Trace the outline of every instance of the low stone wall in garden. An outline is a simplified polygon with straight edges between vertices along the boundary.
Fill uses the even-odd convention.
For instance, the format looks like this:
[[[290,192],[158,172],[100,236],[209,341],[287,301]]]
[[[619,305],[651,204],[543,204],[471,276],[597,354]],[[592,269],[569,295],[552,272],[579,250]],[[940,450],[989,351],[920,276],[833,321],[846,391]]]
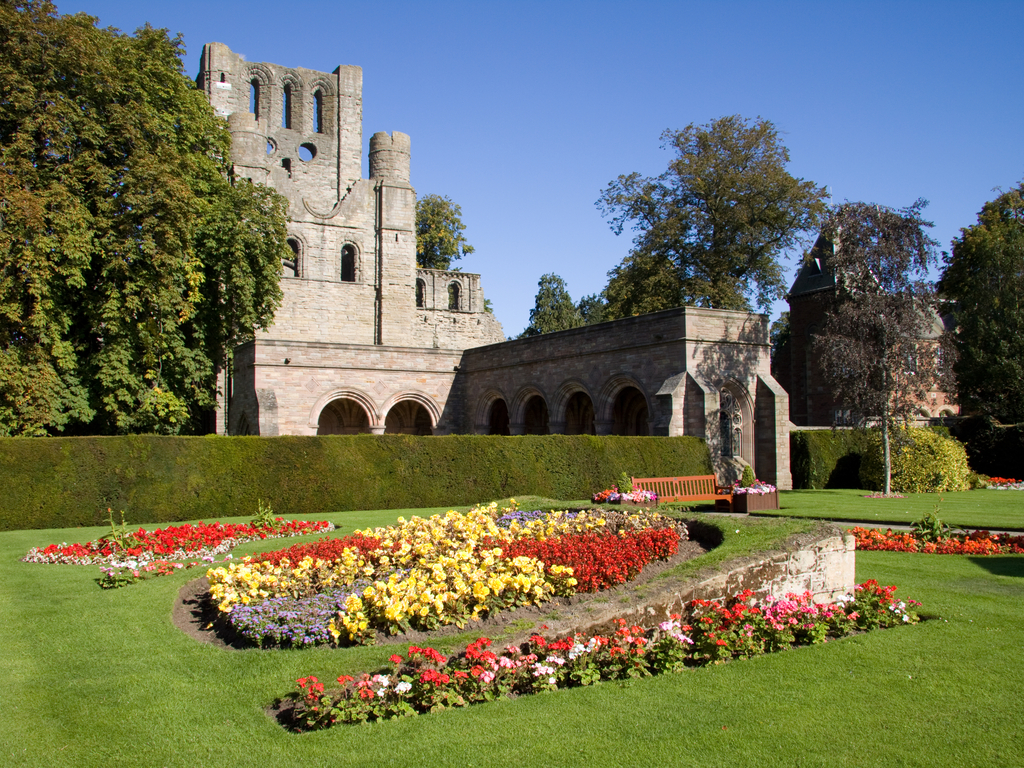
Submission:
[[[811,592],[816,602],[829,602],[841,595],[853,592],[855,575],[855,538],[837,525],[824,524],[813,532],[791,536],[780,549],[732,560],[698,573],[692,578],[675,584],[669,583],[659,586],[653,582],[647,596],[626,607],[621,602],[608,604],[605,610],[593,615],[594,623],[578,631],[607,631],[618,616],[646,628],[666,620],[673,613],[686,614],[685,606],[695,599],[724,601],[747,589],[752,590],[758,599],[770,596],[783,597],[788,593]],[[701,540],[701,525],[688,522],[691,540]]]

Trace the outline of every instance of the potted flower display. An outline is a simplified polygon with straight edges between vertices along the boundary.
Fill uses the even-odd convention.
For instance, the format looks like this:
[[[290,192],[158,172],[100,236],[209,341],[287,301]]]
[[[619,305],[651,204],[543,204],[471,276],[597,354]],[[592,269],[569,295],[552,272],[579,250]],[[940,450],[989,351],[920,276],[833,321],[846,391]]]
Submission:
[[[743,486],[738,480],[733,489],[733,499],[732,504],[734,512],[746,513],[756,511],[779,509],[777,488],[773,485],[755,479],[750,486]]]

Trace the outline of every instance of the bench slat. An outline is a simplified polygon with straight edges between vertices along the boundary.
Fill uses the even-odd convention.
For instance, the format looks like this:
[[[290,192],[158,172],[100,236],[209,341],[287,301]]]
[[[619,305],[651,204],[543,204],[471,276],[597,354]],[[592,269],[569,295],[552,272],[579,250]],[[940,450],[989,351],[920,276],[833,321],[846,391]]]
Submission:
[[[720,491],[715,475],[699,476],[652,478],[632,478],[633,489],[638,489],[652,491],[658,495],[659,501],[728,501],[731,508],[732,493]]]

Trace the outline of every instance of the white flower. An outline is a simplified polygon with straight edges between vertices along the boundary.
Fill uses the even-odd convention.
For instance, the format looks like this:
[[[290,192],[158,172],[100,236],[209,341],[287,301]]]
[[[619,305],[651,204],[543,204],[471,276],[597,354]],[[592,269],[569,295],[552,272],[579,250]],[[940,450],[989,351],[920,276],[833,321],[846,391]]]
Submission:
[[[395,689],[398,693],[403,694],[411,690],[412,686],[409,682],[403,681],[395,685]]]

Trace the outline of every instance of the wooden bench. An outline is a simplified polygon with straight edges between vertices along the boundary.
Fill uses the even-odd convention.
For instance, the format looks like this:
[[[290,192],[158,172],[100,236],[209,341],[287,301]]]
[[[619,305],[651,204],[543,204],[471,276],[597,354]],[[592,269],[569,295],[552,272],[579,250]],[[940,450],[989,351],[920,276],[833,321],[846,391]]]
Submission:
[[[700,476],[656,478],[631,478],[633,488],[651,491],[657,494],[659,502],[682,501],[715,501],[716,511],[732,512],[733,493],[730,488],[719,486],[714,475]]]

